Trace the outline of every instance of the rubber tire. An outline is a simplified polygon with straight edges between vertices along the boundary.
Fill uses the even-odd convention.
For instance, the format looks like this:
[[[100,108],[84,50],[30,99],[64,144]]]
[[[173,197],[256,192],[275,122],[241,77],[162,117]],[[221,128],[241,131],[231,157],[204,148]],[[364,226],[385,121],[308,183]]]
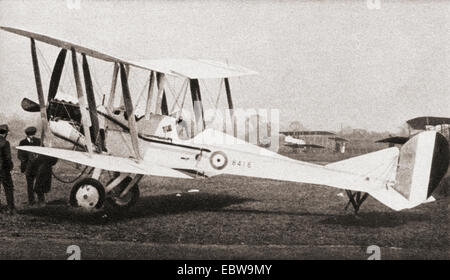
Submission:
[[[97,190],[99,194],[99,200],[95,206],[96,209],[100,209],[103,205],[106,197],[105,189],[101,182],[93,178],[84,178],[76,182],[72,188],[70,195],[70,205],[73,207],[79,207],[79,206],[76,199],[76,194],[79,188],[83,186],[84,185],[89,185],[97,189]]]
[[[117,204],[115,199],[109,195],[108,195],[106,199],[108,207],[109,206],[114,210],[126,210],[130,208],[136,204],[140,197],[140,193],[138,184],[136,184],[128,191],[132,195],[131,199],[128,203],[124,205],[120,204]],[[129,176],[128,176],[117,186],[111,191],[117,193],[120,191],[120,194],[132,180],[133,179]]]

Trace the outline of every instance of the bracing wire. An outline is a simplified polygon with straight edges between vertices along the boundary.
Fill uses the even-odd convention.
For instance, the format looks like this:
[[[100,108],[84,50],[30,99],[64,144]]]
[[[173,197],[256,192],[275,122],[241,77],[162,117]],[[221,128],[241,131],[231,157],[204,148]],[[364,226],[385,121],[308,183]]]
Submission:
[[[168,89],[169,87],[169,93],[170,91],[172,98],[175,100],[174,104],[175,102],[179,107],[177,97],[175,96],[176,94],[174,88],[172,88],[170,83],[168,79],[166,78],[165,78],[167,86]],[[171,106],[174,107],[174,106],[175,105]]]
[[[184,107],[185,102],[187,94],[188,84],[189,80],[187,78],[184,83],[185,87],[184,88],[184,93],[182,102],[180,107],[180,111],[182,111]]]
[[[214,100],[210,91],[206,85],[206,83],[202,80],[200,80],[204,89],[205,89],[207,94],[206,95],[210,104],[213,106],[214,106]]]
[[[175,98],[175,94],[172,94],[172,95],[174,98],[174,102],[172,105],[171,111],[172,113],[175,109],[175,105],[177,105],[181,111],[183,109],[185,96],[186,95],[187,89],[188,80],[185,80],[182,85],[179,92]],[[184,91],[184,95],[183,100],[181,106],[178,101],[181,96]]]
[[[224,82],[224,81],[222,78],[219,86],[219,89],[215,105],[215,110],[218,110],[218,104],[220,100],[221,92],[222,94],[222,89]]]
[[[150,81],[150,79],[146,79],[146,82],[142,88],[139,95],[135,105],[134,106],[134,110],[136,110],[140,103],[140,101],[145,91],[149,85]]]

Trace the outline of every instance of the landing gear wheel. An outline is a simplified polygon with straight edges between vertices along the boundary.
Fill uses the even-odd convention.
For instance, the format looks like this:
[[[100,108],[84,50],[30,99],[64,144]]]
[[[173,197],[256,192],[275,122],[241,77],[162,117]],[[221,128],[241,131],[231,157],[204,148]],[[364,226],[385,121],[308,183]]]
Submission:
[[[70,194],[70,202],[71,206],[76,207],[80,207],[85,209],[90,210],[98,209],[102,207],[105,200],[105,190],[102,184],[98,180],[91,178],[83,178],[74,184]]]
[[[112,191],[108,193],[107,202],[108,206],[115,210],[123,210],[128,209],[134,205],[135,205],[138,200],[140,196],[139,186],[136,184],[131,188],[125,196],[119,197],[122,192],[128,185],[133,179],[129,176],[117,185]]]

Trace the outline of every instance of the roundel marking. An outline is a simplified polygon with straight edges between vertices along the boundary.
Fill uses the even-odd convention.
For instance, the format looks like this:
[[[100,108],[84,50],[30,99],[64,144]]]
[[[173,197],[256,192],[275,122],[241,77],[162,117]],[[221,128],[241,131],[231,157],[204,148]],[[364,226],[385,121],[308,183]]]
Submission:
[[[221,151],[215,151],[217,152],[213,152],[210,157],[210,163],[213,168],[220,170],[226,167],[228,161],[227,157],[225,153]]]

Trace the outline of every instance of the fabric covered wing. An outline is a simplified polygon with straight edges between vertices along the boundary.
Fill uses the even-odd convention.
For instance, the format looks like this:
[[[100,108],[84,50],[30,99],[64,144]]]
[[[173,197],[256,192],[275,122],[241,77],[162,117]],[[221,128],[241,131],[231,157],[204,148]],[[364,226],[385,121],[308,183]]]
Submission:
[[[69,50],[73,49],[77,52],[92,57],[109,62],[115,62],[150,71],[154,71],[174,76],[187,77],[193,79],[201,79],[220,78],[244,76],[257,74],[258,73],[243,67],[216,61],[195,59],[169,59],[151,60],[131,61],[111,55],[97,49],[83,46],[71,42],[67,40],[60,39],[46,35],[16,28],[0,26],[2,30],[33,39],[61,48]]]
[[[89,155],[88,153],[83,152],[52,148],[31,146],[21,146],[16,149],[44,155],[93,167],[111,171],[137,174],[158,176],[191,179],[191,177],[173,169],[162,167],[153,163],[144,162],[138,163],[131,159],[106,155],[96,154]]]
[[[132,61],[131,64],[138,65],[150,69],[154,69],[155,71],[167,74],[178,75],[193,79],[211,79],[233,77],[252,75],[258,74],[257,72],[240,66],[227,64],[222,62],[208,60],[194,59],[157,59],[153,60]]]

